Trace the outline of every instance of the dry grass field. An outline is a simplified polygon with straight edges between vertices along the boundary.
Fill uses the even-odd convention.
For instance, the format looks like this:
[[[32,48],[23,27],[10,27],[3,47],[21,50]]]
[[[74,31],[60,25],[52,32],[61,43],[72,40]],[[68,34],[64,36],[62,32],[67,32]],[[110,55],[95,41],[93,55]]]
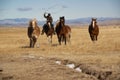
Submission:
[[[52,45],[49,44],[47,40],[46,35],[40,35],[36,44],[35,48],[29,48],[29,40],[27,36],[27,28],[23,27],[0,27],[0,69],[4,71],[2,71],[0,73],[1,74],[0,79],[7,80],[120,80],[120,26],[103,26],[105,27],[100,27],[100,32],[98,37],[98,41],[93,43],[90,39],[87,27],[76,27],[72,28],[72,31],[71,44],[63,45],[65,44],[59,45],[58,44],[57,37],[55,34],[53,37],[53,41]],[[78,72],[63,65],[68,63],[73,63],[80,66],[83,70],[82,72]],[[64,63],[59,65],[54,62],[57,60],[60,60]],[[106,74],[109,73],[110,71],[110,74]]]

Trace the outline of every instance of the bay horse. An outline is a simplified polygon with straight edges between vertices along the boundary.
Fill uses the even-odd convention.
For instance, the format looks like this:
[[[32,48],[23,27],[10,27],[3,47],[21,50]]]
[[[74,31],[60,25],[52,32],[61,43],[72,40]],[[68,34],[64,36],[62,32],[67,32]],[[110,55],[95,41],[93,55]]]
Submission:
[[[65,25],[65,21],[64,16],[62,18],[61,16],[59,20],[56,24],[55,30],[56,32],[59,44],[60,46],[61,44],[61,42],[64,41],[65,42],[65,46],[67,41],[70,42],[71,34],[71,28],[67,25]]]
[[[36,19],[32,20],[30,20],[29,23],[27,34],[30,40],[30,48],[33,48],[35,44],[36,43],[38,38],[40,34],[40,29],[38,25],[37,24]]]
[[[96,22],[97,19],[96,18],[92,18],[91,24],[90,24],[88,29],[90,37],[92,41],[97,41],[97,39],[99,32],[99,28],[97,24],[97,20]]]
[[[54,30],[53,26],[52,28],[53,24],[52,25],[51,27],[51,25],[50,23],[47,23],[43,25],[43,27],[41,35],[43,35],[45,33],[48,39],[48,41],[51,45],[52,43],[52,37],[54,33],[55,35]]]

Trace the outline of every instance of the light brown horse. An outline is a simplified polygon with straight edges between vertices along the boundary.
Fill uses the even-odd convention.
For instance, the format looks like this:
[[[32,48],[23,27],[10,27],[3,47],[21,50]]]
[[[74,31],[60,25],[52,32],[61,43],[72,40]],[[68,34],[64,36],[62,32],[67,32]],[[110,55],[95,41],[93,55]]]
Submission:
[[[67,25],[65,25],[65,21],[64,16],[62,17],[60,17],[60,19],[56,24],[56,28],[55,29],[58,39],[59,44],[61,45],[61,42],[64,41],[65,42],[65,46],[67,41],[70,42],[71,34],[71,28]]]
[[[96,22],[97,19],[96,18],[92,18],[91,24],[90,24],[88,29],[90,37],[92,41],[97,41],[97,39],[99,32],[99,28],[97,24],[97,20]]]
[[[32,20],[29,22],[28,30],[27,34],[30,40],[30,48],[33,48],[40,34],[40,29],[38,25],[37,24],[36,19]]]

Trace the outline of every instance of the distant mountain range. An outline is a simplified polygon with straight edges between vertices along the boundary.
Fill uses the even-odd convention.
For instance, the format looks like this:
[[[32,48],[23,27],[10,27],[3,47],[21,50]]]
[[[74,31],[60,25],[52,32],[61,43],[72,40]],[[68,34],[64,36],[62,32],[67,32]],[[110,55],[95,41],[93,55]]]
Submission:
[[[29,18],[17,18],[13,19],[8,19],[0,20],[0,26],[27,26],[29,22],[31,19]],[[109,18],[99,17],[101,18],[97,18],[97,21],[99,25],[120,25],[120,18],[113,18],[107,17]],[[73,25],[89,25],[91,21],[91,18],[89,17],[85,18],[80,18],[74,19],[66,20],[66,24]],[[38,24],[42,26],[45,22],[46,21],[38,21]],[[55,22],[54,23],[55,25]]]

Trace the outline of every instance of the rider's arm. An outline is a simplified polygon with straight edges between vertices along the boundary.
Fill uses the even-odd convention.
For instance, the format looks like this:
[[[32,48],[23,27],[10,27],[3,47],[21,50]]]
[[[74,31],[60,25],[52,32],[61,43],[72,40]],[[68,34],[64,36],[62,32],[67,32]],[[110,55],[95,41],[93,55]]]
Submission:
[[[46,13],[44,13],[44,18],[47,18]]]

